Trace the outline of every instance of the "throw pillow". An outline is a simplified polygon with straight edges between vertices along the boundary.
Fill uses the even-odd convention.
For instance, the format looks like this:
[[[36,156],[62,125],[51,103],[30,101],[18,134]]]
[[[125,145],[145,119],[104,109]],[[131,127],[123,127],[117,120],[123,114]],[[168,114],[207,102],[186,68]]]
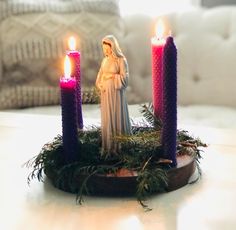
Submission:
[[[97,101],[90,98],[94,91],[90,89],[93,88],[102,57],[101,42],[102,37],[108,34],[113,34],[118,37],[122,36],[123,29],[119,13],[119,6],[117,0],[89,0],[85,1],[77,0],[70,0],[66,1],[60,0],[37,0],[39,1],[27,0],[20,1],[12,0],[0,1],[0,13],[1,17],[0,38],[0,52],[1,58],[0,63],[0,109],[22,108],[36,106],[60,104],[59,78],[63,73],[63,62],[67,47],[68,36],[74,35],[77,39],[78,43],[78,48],[81,52],[82,94],[83,102],[94,103]]]

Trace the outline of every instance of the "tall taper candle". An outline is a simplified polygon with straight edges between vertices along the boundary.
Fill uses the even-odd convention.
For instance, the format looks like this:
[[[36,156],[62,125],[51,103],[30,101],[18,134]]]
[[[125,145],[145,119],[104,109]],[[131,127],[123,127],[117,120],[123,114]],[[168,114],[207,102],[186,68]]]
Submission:
[[[60,79],[61,99],[62,122],[62,134],[63,144],[64,154],[64,158],[67,163],[71,163],[75,161],[77,157],[75,156],[79,153],[77,153],[78,141],[77,124],[76,115],[77,111],[76,110],[76,81],[75,79],[70,77],[70,71],[66,68],[69,68],[69,60],[68,56],[65,62],[65,75]]]
[[[81,79],[80,60],[80,52],[76,50],[76,42],[74,37],[70,37],[69,40],[69,49],[71,49],[67,51],[67,55],[68,55],[71,61],[72,66],[71,75],[75,78],[77,82],[76,86],[76,90],[77,104],[76,103],[77,111],[77,124],[78,128],[83,129],[83,123],[82,108],[82,104],[81,85]]]
[[[164,32],[164,25],[163,23],[160,19],[157,23],[156,28],[156,36],[152,38],[151,42],[152,54],[152,88],[153,104],[154,114],[162,120],[163,116],[163,75],[162,71],[163,55],[163,48],[165,43],[165,39],[162,37]]]
[[[177,128],[177,51],[176,47],[174,43],[173,37],[168,37],[165,44],[163,52],[163,119],[162,140],[162,144],[164,149],[164,153],[166,158],[172,160],[172,167],[175,167],[177,165],[176,154],[176,150]]]

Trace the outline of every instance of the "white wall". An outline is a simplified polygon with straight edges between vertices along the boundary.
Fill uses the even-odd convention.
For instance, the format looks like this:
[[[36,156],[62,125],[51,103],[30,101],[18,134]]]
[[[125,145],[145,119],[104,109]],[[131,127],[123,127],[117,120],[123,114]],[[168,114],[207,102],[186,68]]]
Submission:
[[[141,13],[158,16],[157,15],[169,12],[176,11],[182,11],[187,10],[191,8],[196,7],[200,5],[200,0],[120,0],[120,4],[122,16],[123,15],[138,13]]]

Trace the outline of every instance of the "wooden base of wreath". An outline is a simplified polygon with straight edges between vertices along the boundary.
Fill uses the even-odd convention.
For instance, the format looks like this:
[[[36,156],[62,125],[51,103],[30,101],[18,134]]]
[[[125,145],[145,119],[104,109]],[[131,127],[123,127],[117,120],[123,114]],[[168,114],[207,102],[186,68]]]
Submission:
[[[137,176],[136,172],[124,169],[122,169],[115,174],[103,175],[95,174],[90,177],[86,184],[88,190],[90,195],[109,196],[130,196],[135,195],[137,186]],[[177,167],[172,168],[167,171],[168,183],[167,191],[172,191],[180,188],[186,185],[193,174],[196,168],[196,164],[194,158],[187,155],[177,156]],[[75,179],[79,188],[85,179],[86,179],[87,175],[80,175]],[[61,190],[68,192],[73,192],[65,187]],[[45,174],[51,179],[50,175]],[[56,188],[57,186],[54,184]]]

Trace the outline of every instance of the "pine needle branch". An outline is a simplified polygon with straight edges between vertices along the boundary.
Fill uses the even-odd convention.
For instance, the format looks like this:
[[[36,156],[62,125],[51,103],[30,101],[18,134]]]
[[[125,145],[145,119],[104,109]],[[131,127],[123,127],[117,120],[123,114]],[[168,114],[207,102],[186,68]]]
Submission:
[[[143,108],[139,111],[141,112],[143,116],[149,124],[157,130],[160,130],[162,127],[162,122],[160,118],[155,116],[153,107],[152,103],[151,103],[147,105],[145,104],[141,106]]]

